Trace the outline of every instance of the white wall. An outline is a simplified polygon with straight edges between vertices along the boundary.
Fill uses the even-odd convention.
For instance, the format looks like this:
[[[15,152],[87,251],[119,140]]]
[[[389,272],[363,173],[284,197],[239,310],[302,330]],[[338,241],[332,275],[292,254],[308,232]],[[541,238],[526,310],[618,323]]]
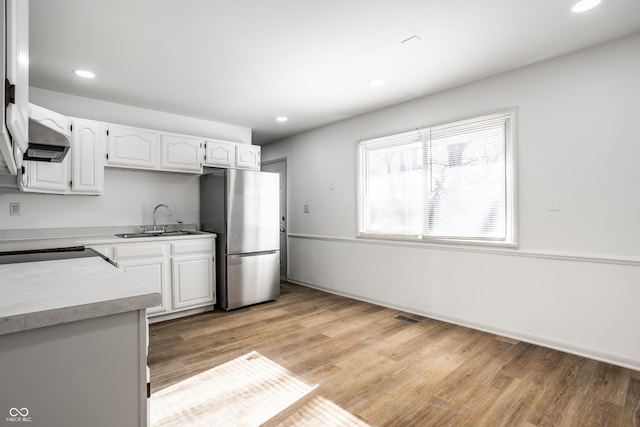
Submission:
[[[640,369],[640,131],[637,102],[640,96],[640,33],[624,39],[361,116],[263,146],[263,161],[287,157],[289,196],[289,275],[291,280],[343,294],[490,331]],[[477,115],[513,105],[518,108],[519,249],[504,251],[430,245],[392,245],[356,238],[356,142],[365,139]],[[548,211],[544,204],[548,195],[560,195],[561,211]],[[310,204],[310,213],[303,214],[303,204]]]
[[[158,221],[164,223],[172,223],[180,219],[186,224],[199,223],[199,175],[177,173],[105,168],[105,192],[102,196],[48,195],[30,193],[0,192],[0,230],[105,226],[122,226],[150,224],[152,220],[152,210],[158,203],[167,203],[177,211],[170,219],[160,214]],[[101,101],[49,91],[31,87],[29,101],[65,115],[185,134],[223,139],[251,144],[251,129]],[[9,216],[9,206],[10,202],[20,202],[22,206],[22,216]],[[5,184],[16,177],[3,177]]]
[[[199,175],[106,168],[105,173],[105,188],[103,196],[51,195],[13,192],[9,193],[0,193],[0,230],[52,228],[68,228],[102,226],[125,226],[151,224],[153,207],[164,202],[177,211],[169,219],[162,210],[158,216],[158,223],[175,223],[179,218],[186,224],[199,223]],[[9,206],[10,202],[21,202],[22,216],[9,216]]]

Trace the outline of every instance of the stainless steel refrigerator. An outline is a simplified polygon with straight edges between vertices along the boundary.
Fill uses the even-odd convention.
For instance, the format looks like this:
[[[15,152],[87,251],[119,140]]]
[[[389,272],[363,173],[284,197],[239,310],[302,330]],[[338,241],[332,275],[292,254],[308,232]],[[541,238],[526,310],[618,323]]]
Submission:
[[[200,185],[200,221],[203,230],[217,233],[216,254],[216,307],[225,310],[229,310],[258,303],[277,299],[279,295],[280,238],[279,233],[279,177],[277,173],[228,169],[210,169],[207,174],[201,176]]]

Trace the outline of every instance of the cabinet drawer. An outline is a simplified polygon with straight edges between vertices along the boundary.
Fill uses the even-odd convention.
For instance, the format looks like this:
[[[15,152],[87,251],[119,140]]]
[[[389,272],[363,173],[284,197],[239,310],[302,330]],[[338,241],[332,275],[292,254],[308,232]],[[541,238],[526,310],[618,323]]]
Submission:
[[[214,252],[214,239],[199,239],[197,240],[193,240],[176,242],[172,243],[172,255],[179,255],[197,253],[210,252]]]
[[[150,244],[137,244],[114,246],[114,259],[118,260],[121,259],[151,257],[160,257],[165,255],[165,246],[162,244],[152,243]]]

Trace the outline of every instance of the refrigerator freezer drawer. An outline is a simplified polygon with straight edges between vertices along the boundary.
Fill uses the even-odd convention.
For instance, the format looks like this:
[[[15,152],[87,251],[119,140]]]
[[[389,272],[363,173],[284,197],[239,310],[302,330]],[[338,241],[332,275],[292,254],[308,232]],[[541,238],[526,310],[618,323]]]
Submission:
[[[279,271],[280,267],[279,250],[270,252],[227,256],[227,290],[226,307],[222,307],[228,310],[262,302],[278,299],[280,293],[279,286]]]

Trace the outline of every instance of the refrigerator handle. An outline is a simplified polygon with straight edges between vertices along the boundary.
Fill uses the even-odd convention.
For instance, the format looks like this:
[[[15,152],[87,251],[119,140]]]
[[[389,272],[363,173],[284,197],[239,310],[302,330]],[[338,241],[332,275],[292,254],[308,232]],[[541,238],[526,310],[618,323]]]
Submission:
[[[275,250],[271,250],[273,251],[269,251],[255,252],[238,254],[228,255],[229,258],[236,258],[249,257],[259,255],[266,255],[275,254],[279,251]]]

